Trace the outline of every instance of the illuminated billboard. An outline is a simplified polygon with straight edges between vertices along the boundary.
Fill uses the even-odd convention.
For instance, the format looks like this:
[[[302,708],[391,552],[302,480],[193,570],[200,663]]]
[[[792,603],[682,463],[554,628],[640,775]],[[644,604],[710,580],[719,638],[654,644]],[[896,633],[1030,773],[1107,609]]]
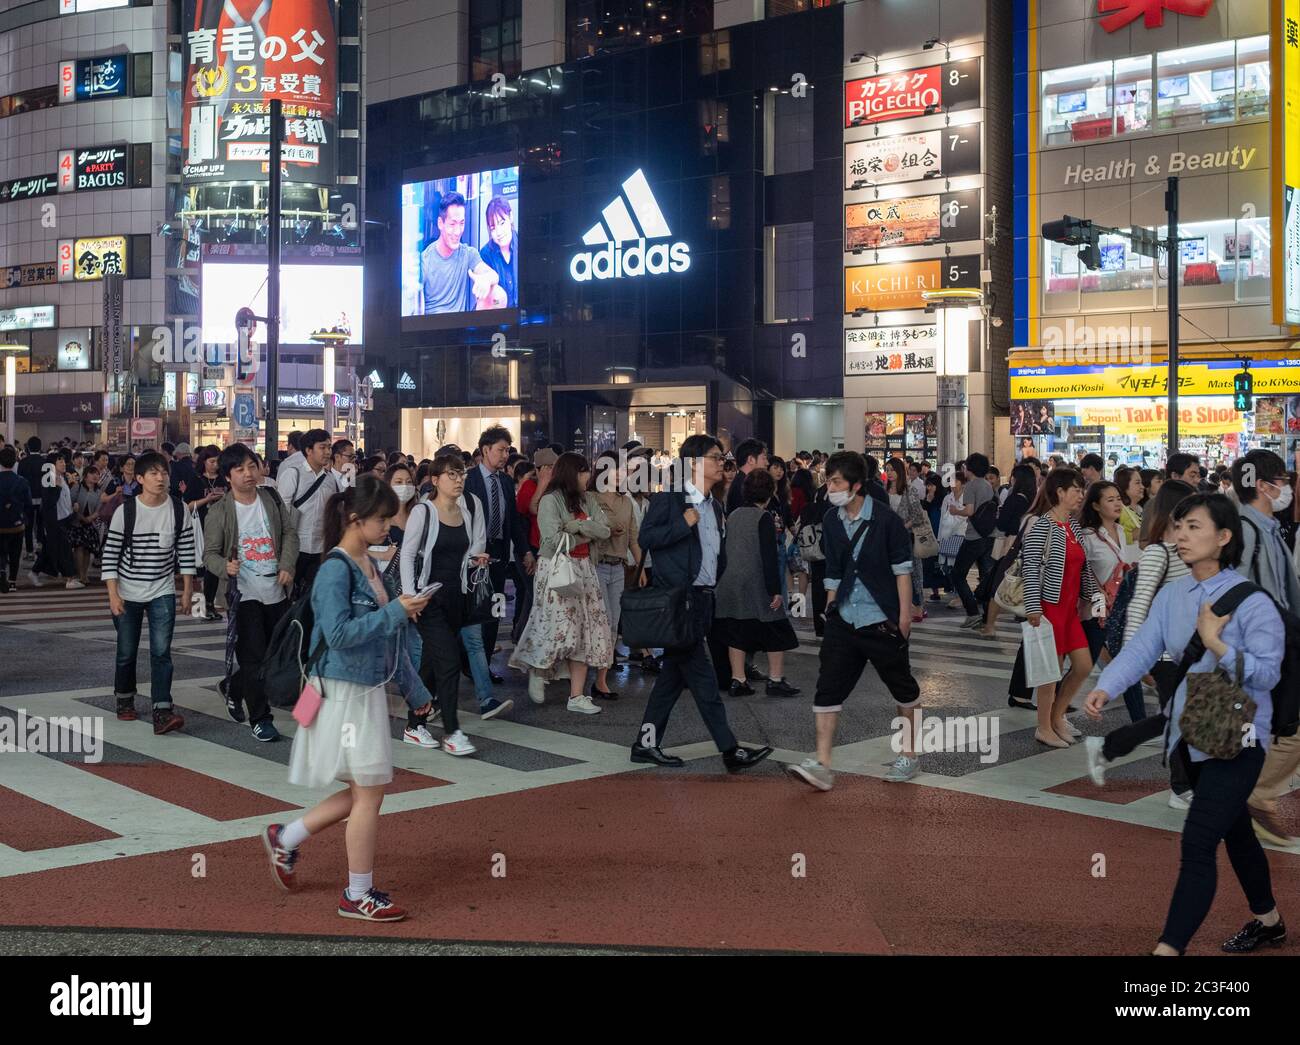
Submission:
[[[337,342],[339,336],[359,344],[362,330],[363,270],[361,265],[285,263],[281,269],[281,310],[280,343],[285,346],[314,344],[319,334]],[[204,345],[225,345],[239,342],[233,319],[240,308],[250,307],[256,315],[267,315],[267,264],[263,263],[204,261],[202,268],[201,319]],[[265,341],[265,326],[260,326],[258,340]]]

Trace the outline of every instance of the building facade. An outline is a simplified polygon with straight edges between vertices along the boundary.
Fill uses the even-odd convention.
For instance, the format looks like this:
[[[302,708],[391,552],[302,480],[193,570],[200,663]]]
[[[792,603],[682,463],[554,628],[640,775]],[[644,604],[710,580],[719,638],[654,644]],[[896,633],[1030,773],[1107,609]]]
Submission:
[[[1016,321],[1010,380],[1014,431],[1021,449],[1102,452],[1116,463],[1157,463],[1166,454],[1169,268],[1166,251],[1153,258],[1135,251],[1128,231],[1140,226],[1167,235],[1166,190],[1169,176],[1178,177],[1179,395],[1179,446],[1213,463],[1260,445],[1291,455],[1300,424],[1300,352],[1295,329],[1279,325],[1275,284],[1284,262],[1280,171],[1282,4],[1263,0],[1213,0],[1188,11],[1157,3],[1103,11],[1096,0],[1016,0]],[[1102,236],[1093,268],[1081,264],[1077,248],[1041,239],[1041,225],[1068,214],[1119,231]],[[1233,377],[1248,364],[1253,378],[1254,410],[1241,414],[1232,407]]]

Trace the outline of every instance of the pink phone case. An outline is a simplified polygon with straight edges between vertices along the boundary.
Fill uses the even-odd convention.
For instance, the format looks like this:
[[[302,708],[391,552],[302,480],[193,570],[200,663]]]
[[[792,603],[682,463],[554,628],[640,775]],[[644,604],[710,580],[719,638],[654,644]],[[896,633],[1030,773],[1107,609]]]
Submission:
[[[310,682],[305,685],[295,706],[292,713],[294,718],[301,726],[306,727],[310,726],[314,720],[322,704],[322,695]]]

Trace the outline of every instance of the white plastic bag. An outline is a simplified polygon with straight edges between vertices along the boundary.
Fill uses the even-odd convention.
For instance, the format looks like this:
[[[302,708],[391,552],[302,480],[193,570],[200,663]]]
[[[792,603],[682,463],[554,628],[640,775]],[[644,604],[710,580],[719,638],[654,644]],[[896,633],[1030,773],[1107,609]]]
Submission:
[[[1059,681],[1062,677],[1059,657],[1056,650],[1054,632],[1050,621],[1044,615],[1037,629],[1027,621],[1022,624],[1022,638],[1024,650],[1025,686],[1030,689]]]

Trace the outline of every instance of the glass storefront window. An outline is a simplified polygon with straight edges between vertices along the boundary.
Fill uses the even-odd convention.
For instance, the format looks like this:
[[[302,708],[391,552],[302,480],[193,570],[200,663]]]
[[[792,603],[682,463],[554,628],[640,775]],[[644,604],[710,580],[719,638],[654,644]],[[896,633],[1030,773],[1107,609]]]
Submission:
[[[1179,130],[1235,120],[1235,42],[1227,41],[1162,53],[1157,56],[1157,126],[1159,130]]]
[[[1116,134],[1136,133],[1150,129],[1152,110],[1151,55],[1116,61],[1114,71]]]
[[[1135,253],[1127,236],[1121,235],[1102,236],[1099,244],[1102,266],[1101,271],[1085,271],[1080,280],[1083,309],[1130,307],[1143,308],[1150,306],[1154,275],[1154,259]]]
[[[1042,73],[1041,105],[1043,144],[1050,145],[1070,143],[1110,137],[1113,133],[1112,86],[1113,63],[1108,61]]]
[[[1265,116],[1269,113],[1270,88],[1269,42],[1268,35],[1237,41],[1237,96],[1238,118],[1245,119]]]

